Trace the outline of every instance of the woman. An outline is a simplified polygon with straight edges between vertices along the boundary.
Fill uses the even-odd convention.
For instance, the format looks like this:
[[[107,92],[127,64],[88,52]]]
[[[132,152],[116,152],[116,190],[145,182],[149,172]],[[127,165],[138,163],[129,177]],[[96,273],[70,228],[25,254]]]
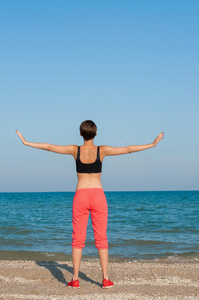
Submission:
[[[82,254],[82,250],[85,246],[87,222],[90,210],[95,241],[95,245],[98,250],[102,271],[103,280],[102,285],[103,288],[108,288],[113,286],[113,282],[111,282],[108,276],[108,243],[106,231],[107,231],[108,208],[106,199],[101,182],[102,161],[107,156],[125,154],[145,150],[156,146],[163,137],[165,133],[161,132],[156,139],[152,143],[143,145],[133,145],[125,147],[97,146],[93,144],[95,136],[97,135],[97,126],[92,120],[86,120],[80,124],[80,134],[83,138],[84,142],[83,146],[74,145],[60,146],[47,143],[37,143],[27,142],[18,130],[16,130],[24,145],[40,149],[63,154],[68,154],[73,156],[76,162],[77,179],[78,179],[76,190],[73,200],[72,217],[72,224],[73,228],[72,239],[72,250],[73,272],[73,277],[68,286],[79,288],[79,271]]]

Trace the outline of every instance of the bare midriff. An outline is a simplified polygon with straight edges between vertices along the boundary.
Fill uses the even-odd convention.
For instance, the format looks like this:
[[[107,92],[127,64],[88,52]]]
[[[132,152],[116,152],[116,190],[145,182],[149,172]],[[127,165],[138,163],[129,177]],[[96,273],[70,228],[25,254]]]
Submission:
[[[103,189],[101,182],[101,173],[77,173],[77,178],[78,180],[76,188],[76,192],[78,189],[89,188],[101,188]]]

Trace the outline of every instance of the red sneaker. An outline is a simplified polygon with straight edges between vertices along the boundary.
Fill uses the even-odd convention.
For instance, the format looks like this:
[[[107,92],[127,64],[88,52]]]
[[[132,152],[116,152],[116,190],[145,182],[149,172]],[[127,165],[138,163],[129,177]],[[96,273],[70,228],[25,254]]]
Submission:
[[[67,286],[75,288],[80,288],[79,281],[80,280],[75,280],[74,282],[73,280],[67,284]]]
[[[113,287],[113,282],[110,281],[110,279],[106,280],[107,279],[103,279],[102,288],[109,288]]]

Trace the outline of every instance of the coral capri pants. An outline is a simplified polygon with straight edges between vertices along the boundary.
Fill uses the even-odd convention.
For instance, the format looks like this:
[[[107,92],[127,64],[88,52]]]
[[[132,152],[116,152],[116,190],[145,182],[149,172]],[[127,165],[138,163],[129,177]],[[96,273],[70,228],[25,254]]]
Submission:
[[[78,189],[75,193],[73,200],[72,211],[72,224],[73,228],[72,237],[72,247],[81,249],[85,247],[86,234],[89,215],[90,210],[91,215],[93,230],[94,231],[95,247],[98,249],[103,249],[108,248],[107,231],[108,209],[107,201],[104,192],[102,188],[84,188],[82,189]]]

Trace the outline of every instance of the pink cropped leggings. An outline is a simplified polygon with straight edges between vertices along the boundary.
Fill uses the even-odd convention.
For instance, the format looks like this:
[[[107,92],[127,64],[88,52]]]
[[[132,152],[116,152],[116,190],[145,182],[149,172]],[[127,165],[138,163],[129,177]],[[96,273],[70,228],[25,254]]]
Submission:
[[[102,188],[85,188],[81,189],[78,189],[75,193],[73,200],[72,213],[72,224],[73,228],[72,239],[72,247],[82,249],[85,245],[87,225],[89,216],[89,209],[91,214],[92,224],[94,233],[95,245],[97,249],[103,249],[108,248],[107,232],[108,208],[107,201],[104,192]]]

